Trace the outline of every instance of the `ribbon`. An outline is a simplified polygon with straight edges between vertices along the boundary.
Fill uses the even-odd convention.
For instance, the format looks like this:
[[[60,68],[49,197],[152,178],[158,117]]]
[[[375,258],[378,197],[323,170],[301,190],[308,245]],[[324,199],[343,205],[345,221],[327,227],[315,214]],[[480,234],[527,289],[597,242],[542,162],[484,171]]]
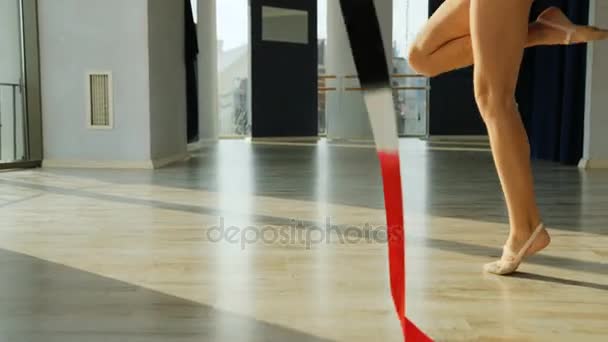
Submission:
[[[433,341],[406,317],[405,240],[402,184],[397,129],[389,70],[374,0],[340,0],[341,7],[353,55],[369,115],[382,173],[384,195],[387,223],[388,249],[390,281],[391,292],[396,312],[402,327],[404,341],[424,342]]]

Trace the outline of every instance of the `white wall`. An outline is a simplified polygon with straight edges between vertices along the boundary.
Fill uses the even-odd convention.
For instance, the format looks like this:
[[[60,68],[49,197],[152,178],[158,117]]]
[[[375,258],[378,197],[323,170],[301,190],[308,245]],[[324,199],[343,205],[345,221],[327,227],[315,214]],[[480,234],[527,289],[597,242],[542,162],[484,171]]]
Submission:
[[[156,0],[48,0],[39,2],[40,39],[44,157],[45,165],[86,166],[149,167],[160,159],[179,159],[186,154],[186,113],[183,23],[183,2]],[[113,76],[114,98],[114,128],[109,130],[96,130],[87,128],[86,75],[87,71],[111,71]]]
[[[588,50],[587,79],[584,150],[583,159],[581,162],[581,167],[588,168],[608,168],[608,136],[606,133],[608,129],[608,62],[608,42],[597,42],[589,45]],[[590,24],[595,26],[604,27],[608,27],[608,2],[603,0],[591,0],[590,7]]]
[[[19,84],[21,76],[21,54],[20,31],[19,9],[18,0],[0,0],[0,83],[4,83]],[[0,85],[0,125],[0,161],[12,161],[16,159],[20,159],[23,155],[23,149],[24,145],[23,140],[22,100],[20,91],[16,91],[14,100],[15,104],[13,104],[13,91],[12,87]],[[15,156],[14,143],[15,137],[17,141],[17,153]],[[15,110],[16,122],[13,122],[13,110]]]
[[[39,11],[44,157],[45,161],[146,161],[150,159],[150,109],[149,84],[147,0],[103,0],[53,0],[39,2]],[[86,73],[97,70],[113,72],[114,100],[114,128],[110,130],[95,130],[87,128],[86,101]]]
[[[149,0],[148,8],[149,24],[149,53],[150,69],[151,151],[153,160],[166,159],[178,159],[186,155],[187,139],[187,125],[186,92],[184,54],[184,1]]]

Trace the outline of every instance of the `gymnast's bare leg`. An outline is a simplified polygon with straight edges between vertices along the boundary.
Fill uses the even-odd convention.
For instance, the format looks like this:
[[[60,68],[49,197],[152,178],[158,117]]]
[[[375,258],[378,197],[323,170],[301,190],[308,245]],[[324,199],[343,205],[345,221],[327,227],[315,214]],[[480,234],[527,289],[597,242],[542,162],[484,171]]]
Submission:
[[[528,17],[533,0],[471,0],[470,13],[470,22],[473,57],[475,63],[474,74],[475,96],[484,121],[487,127],[493,154],[507,204],[510,224],[510,234],[505,247],[506,252],[503,257],[509,252],[514,255],[521,250],[536,228],[542,223],[535,198],[530,161],[530,150],[526,133],[515,100],[515,91],[524,49],[528,39]],[[550,237],[544,228],[526,251],[527,254],[533,254],[545,248],[550,242]]]

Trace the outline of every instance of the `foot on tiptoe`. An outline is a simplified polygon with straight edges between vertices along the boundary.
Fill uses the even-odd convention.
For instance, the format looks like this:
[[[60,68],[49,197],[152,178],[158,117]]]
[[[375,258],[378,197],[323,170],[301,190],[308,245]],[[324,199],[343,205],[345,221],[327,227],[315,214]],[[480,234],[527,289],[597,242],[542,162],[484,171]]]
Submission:
[[[500,260],[484,265],[484,270],[489,273],[500,275],[507,275],[515,272],[525,257],[530,256],[539,252],[545,248],[550,244],[551,239],[544,225],[542,223],[535,228],[536,229],[530,231],[522,236],[514,236],[510,237],[503,249],[503,254]]]
[[[573,24],[565,14],[558,7],[550,7],[539,15],[536,21],[539,24],[545,27],[547,31],[547,36],[551,40],[555,43],[559,43],[567,45],[571,44],[588,42],[608,39],[608,30],[590,26],[582,26]]]

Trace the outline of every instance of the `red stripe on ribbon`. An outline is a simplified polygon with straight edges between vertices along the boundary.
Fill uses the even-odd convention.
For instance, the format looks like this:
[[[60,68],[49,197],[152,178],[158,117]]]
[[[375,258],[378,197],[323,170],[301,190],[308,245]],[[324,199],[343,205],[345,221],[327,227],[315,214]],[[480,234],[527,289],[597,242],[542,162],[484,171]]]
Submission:
[[[387,222],[388,252],[389,261],[390,283],[391,291],[395,308],[401,324],[405,341],[424,342],[433,341],[413,324],[406,316],[405,246],[404,216],[403,207],[402,184],[400,169],[400,161],[398,151],[392,152],[379,151],[378,155],[380,162],[382,173]]]

